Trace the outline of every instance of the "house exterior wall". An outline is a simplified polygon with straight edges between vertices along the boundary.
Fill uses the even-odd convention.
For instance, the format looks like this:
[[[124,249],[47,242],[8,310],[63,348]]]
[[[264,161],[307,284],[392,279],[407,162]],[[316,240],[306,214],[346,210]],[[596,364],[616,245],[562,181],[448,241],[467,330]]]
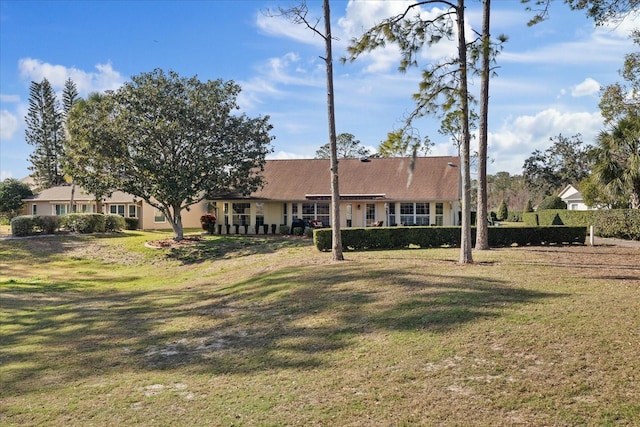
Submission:
[[[138,215],[140,221],[139,228],[145,230],[158,230],[171,229],[171,224],[156,208],[144,202],[141,201]],[[201,202],[191,206],[188,210],[184,209],[181,213],[183,228],[201,228],[200,217],[207,213],[207,207],[205,202]]]
[[[340,202],[340,217],[341,227],[362,227],[371,226],[374,222],[383,221],[383,226],[406,225],[439,225],[448,226],[457,225],[457,213],[459,209],[459,202],[455,201],[377,201],[356,200]],[[223,225],[228,224],[232,225],[229,233],[234,234],[234,224],[248,224],[250,233],[254,232],[257,221],[262,216],[261,223],[270,225],[274,224],[278,226],[283,225],[291,226],[293,220],[298,218],[305,219],[321,219],[325,226],[330,226],[331,208],[331,202],[325,200],[283,201],[236,200],[216,200],[214,209],[217,219],[217,224],[222,224],[223,234],[226,229]],[[264,215],[257,215],[260,211]],[[242,228],[240,233],[245,233]]]
[[[121,202],[104,202],[102,208],[102,213],[111,213],[120,214],[126,217],[135,217],[139,218],[139,228],[146,230],[156,230],[171,229],[171,224],[167,221],[156,221],[155,214],[156,209],[152,206],[144,202]],[[72,212],[69,208],[69,201],[27,201],[23,210],[23,214],[28,215],[62,215]],[[206,213],[206,203],[202,202],[191,207],[189,211],[185,210],[182,211],[182,220],[184,228],[201,228],[200,217]],[[93,213],[97,212],[96,203],[87,201],[79,201],[74,203],[76,208],[74,212],[83,213]]]
[[[587,205],[580,201],[576,201],[566,200],[565,201],[567,204],[567,210],[575,210],[582,211],[587,210],[591,210],[593,209],[587,206]]]

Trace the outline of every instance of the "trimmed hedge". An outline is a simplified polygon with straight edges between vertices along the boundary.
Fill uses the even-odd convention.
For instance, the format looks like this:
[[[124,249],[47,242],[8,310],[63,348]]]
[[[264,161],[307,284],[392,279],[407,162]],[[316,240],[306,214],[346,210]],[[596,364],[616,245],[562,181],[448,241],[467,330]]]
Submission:
[[[26,216],[22,216],[14,217],[11,221],[11,225],[12,235],[20,237],[32,235],[37,233],[46,234],[53,234],[60,228],[61,222],[60,217],[54,216],[24,215]]]
[[[125,218],[119,215],[115,214],[106,214],[105,217],[105,232],[115,232],[123,230],[126,227]]]
[[[126,230],[137,230],[139,225],[139,219],[137,218],[124,218],[126,226]]]
[[[94,214],[71,213],[62,217],[62,227],[70,232],[85,233],[105,232],[106,228],[106,220],[105,215],[96,213]]]
[[[12,234],[19,237],[33,235],[38,233],[45,234],[53,234],[62,228],[67,231],[82,233],[111,232],[119,231],[125,228],[125,219],[119,215],[113,214],[72,214],[74,213],[61,216],[39,215],[26,215],[13,218],[11,222]]]
[[[34,234],[36,226],[34,219],[35,215],[25,215],[12,218],[11,223],[10,221],[11,227],[12,235],[20,237]]]
[[[544,210],[536,212],[525,213],[523,217],[525,224],[532,226],[538,225],[543,226],[550,225],[555,221],[560,220],[563,225],[572,226],[581,226],[588,227],[593,225],[595,229],[595,234],[601,237],[610,237],[631,240],[640,240],[640,210],[628,209],[578,211],[558,209],[552,210]]]
[[[460,247],[461,227],[411,227],[386,227],[352,228],[341,230],[341,235],[343,250],[354,251],[384,249],[406,249],[412,247],[426,248],[439,247]],[[523,246],[528,245],[585,243],[587,232],[586,227],[550,226],[546,227],[489,227],[488,232],[489,245],[493,247],[510,246],[514,245]],[[313,234],[315,247],[321,251],[331,251],[331,229],[316,229]],[[472,227],[472,238],[475,242],[476,229]]]

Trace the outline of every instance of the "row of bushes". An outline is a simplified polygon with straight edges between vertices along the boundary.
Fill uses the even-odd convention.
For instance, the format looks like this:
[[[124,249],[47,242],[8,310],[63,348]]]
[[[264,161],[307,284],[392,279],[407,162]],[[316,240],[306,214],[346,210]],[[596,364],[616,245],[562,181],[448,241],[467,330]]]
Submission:
[[[402,249],[412,247],[426,248],[447,246],[454,247],[459,247],[461,243],[461,227],[372,227],[370,228],[354,228],[341,230],[341,235],[343,250]],[[516,245],[521,246],[531,245],[585,243],[587,231],[586,227],[550,226],[546,227],[489,227],[488,232],[489,246],[494,247],[500,247]],[[321,251],[330,251],[332,243],[332,229],[316,229],[313,233],[315,247]],[[474,242],[476,229],[472,227],[472,238]]]
[[[523,212],[521,211],[509,211],[505,220],[505,221],[512,222],[522,222],[523,220]],[[500,221],[497,216],[496,212],[492,211],[489,213],[491,220],[494,223]]]
[[[31,215],[20,216],[16,217],[11,220],[11,228],[13,236],[27,236],[37,234],[53,234],[59,230],[81,233],[112,232],[119,231],[123,229],[136,229],[138,224],[137,219],[133,218],[123,218],[122,216],[113,214],[74,214],[76,213],[59,216]]]
[[[633,240],[640,240],[640,210],[634,209],[600,210],[582,211],[556,209],[552,210],[545,210],[524,214],[524,224],[533,226],[538,225],[542,226],[553,225],[583,226],[585,227],[594,226],[595,234],[601,237],[609,237]]]

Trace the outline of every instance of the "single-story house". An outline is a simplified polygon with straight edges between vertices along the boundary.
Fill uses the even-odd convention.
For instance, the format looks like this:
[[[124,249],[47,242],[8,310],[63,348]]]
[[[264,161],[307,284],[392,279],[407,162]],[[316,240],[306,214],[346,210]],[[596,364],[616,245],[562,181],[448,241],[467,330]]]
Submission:
[[[342,227],[359,227],[377,225],[456,225],[460,223],[460,201],[461,195],[460,158],[451,156],[440,157],[349,159],[339,159],[340,217]],[[200,227],[200,215],[211,212],[216,215],[218,224],[249,225],[251,231],[255,225],[272,224],[290,226],[295,218],[331,227],[331,186],[330,161],[326,159],[294,159],[290,160],[266,160],[263,174],[265,186],[247,196],[237,195],[217,195],[190,208],[182,213],[184,228]],[[159,229],[170,228],[169,224],[157,210],[141,200],[122,192],[116,192],[103,202],[103,212],[140,218],[140,229]],[[71,186],[61,186],[46,190],[26,201],[27,214],[57,215],[69,212]],[[74,199],[75,212],[96,212],[94,197],[77,188]],[[236,227],[230,227],[232,234]]]
[[[96,213],[98,209],[95,196],[86,192],[76,185],[73,197],[74,206],[70,209],[71,194],[74,186],[68,185],[61,185],[46,189],[35,195],[24,200],[25,204],[24,214],[37,215],[63,215],[71,212],[84,213]],[[134,196],[117,190],[109,197],[102,199],[101,213],[119,214],[124,217],[139,218],[138,226],[142,229],[171,229],[170,224],[159,210]],[[182,212],[184,227],[200,227],[200,216],[207,213],[204,205]]]
[[[352,159],[340,159],[338,167],[340,198],[340,213],[341,227],[359,227],[377,225],[453,225],[459,224],[461,189],[459,157],[441,157]],[[219,224],[279,224],[290,225],[294,218],[321,221],[324,226],[331,226],[331,186],[330,161],[326,159],[295,159],[291,160],[267,160],[263,174],[266,186],[246,197],[236,196],[220,196],[212,198]]]
[[[593,208],[588,207],[584,202],[583,197],[579,190],[572,185],[568,184],[559,194],[560,199],[566,203],[568,210],[592,210]]]

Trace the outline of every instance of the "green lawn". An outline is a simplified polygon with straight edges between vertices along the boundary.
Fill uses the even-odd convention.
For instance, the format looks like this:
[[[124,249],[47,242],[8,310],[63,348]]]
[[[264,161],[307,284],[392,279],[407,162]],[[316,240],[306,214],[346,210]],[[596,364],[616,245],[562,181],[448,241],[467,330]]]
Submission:
[[[458,249],[441,249],[347,253],[345,262],[330,262],[330,254],[317,252],[306,238],[208,236],[195,246],[162,250],[145,248],[144,242],[169,237],[166,233],[129,232],[108,236],[69,236],[0,241],[0,425],[290,426],[539,425],[637,425],[640,418],[640,249],[599,246],[513,248],[474,253],[475,265],[457,265]]]

